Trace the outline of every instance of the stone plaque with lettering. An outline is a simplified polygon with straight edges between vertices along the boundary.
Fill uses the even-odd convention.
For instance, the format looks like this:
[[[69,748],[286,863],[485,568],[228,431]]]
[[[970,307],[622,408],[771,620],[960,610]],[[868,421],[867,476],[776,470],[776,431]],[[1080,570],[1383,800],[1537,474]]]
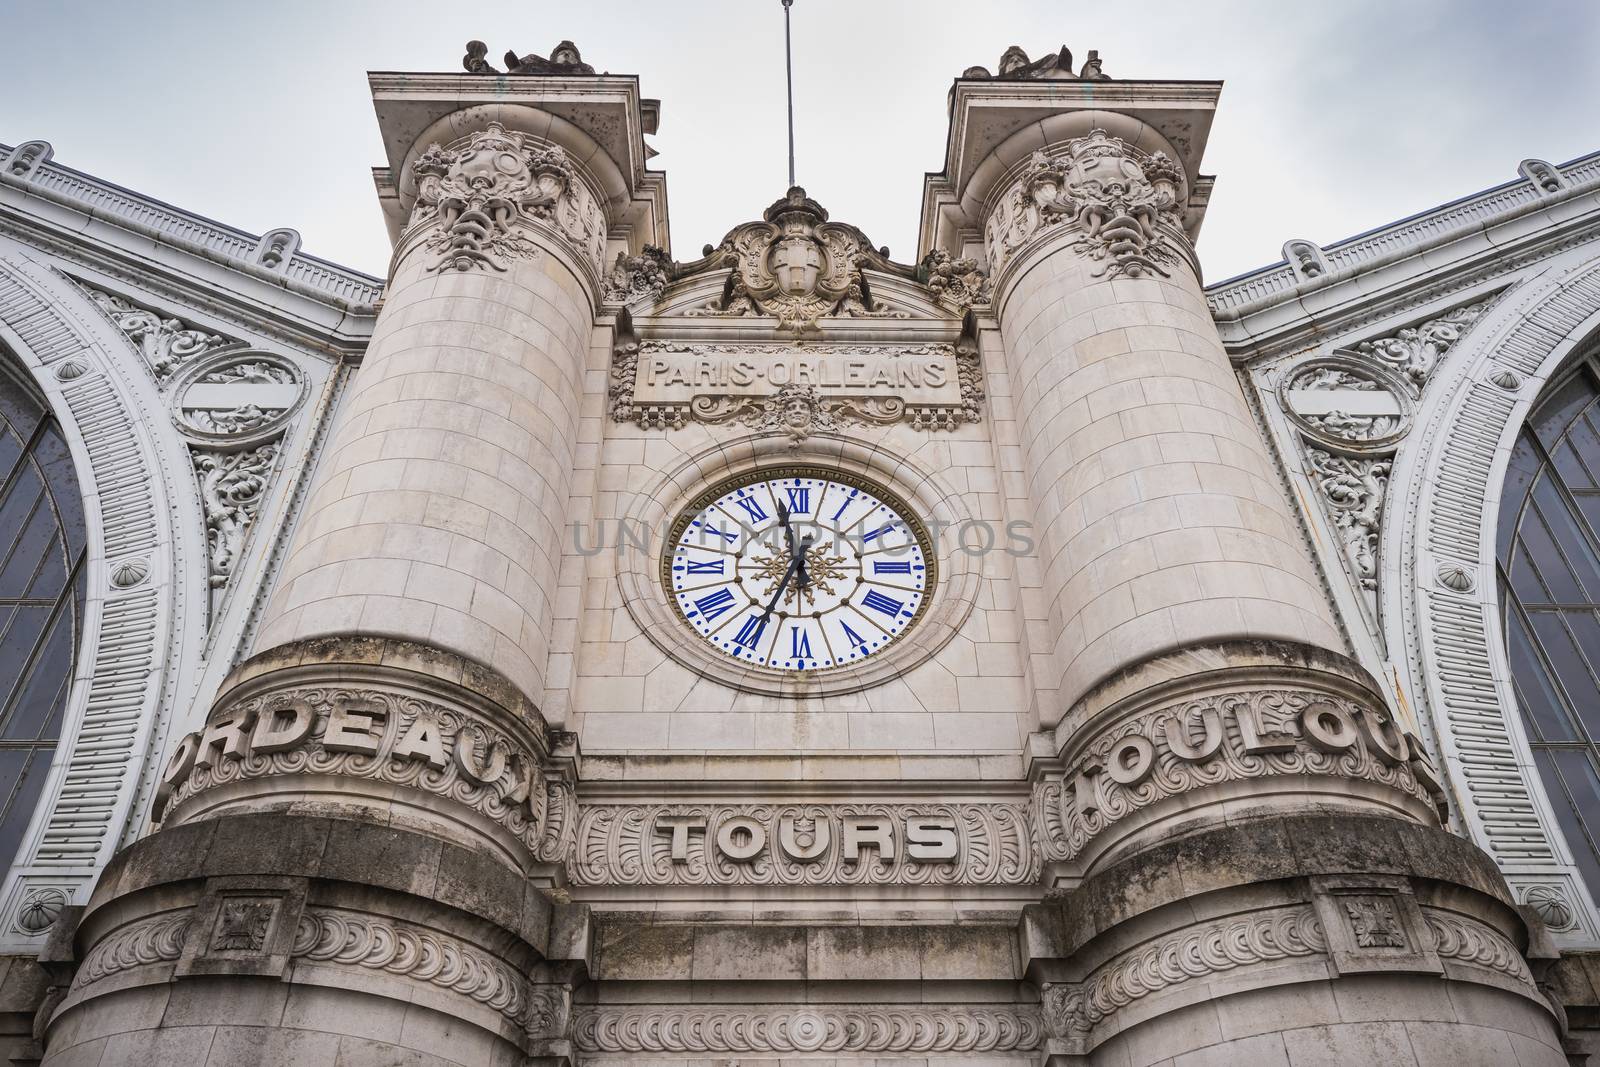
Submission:
[[[922,429],[948,429],[980,419],[983,394],[976,346],[965,344],[834,345],[706,344],[619,339],[611,370],[611,417],[647,428],[678,428],[692,420],[709,423],[733,423],[761,430],[784,432],[797,439],[849,425],[886,424],[904,420]]]

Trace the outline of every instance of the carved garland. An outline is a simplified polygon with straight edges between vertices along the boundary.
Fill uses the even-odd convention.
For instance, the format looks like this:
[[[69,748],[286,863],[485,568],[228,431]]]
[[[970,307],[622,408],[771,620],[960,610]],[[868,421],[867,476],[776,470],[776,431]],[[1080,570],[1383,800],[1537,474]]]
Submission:
[[[1033,846],[1029,810],[1024,804],[866,804],[844,805],[797,804],[789,805],[584,805],[567,871],[575,885],[1028,885],[1038,878],[1038,855]],[[932,819],[947,827],[955,844],[952,860],[917,860],[908,853],[903,841],[895,841],[895,855],[887,858],[880,848],[863,850],[856,860],[846,859],[841,839],[845,819],[879,820],[901,835],[908,819]],[[712,844],[737,828],[746,832],[758,826],[763,846],[747,859],[735,859]],[[682,852],[676,857],[672,823],[694,822],[694,832],[682,831]]]
[[[883,1053],[957,1053],[1027,1051],[1037,1048],[1043,1039],[1043,1025],[1033,1010],[1017,1007],[987,1009],[925,1005],[862,1008],[826,1005],[798,1009],[778,1006],[744,1005],[711,1008],[673,1005],[648,1005],[587,1009],[575,1015],[573,1043],[585,1052],[723,1053],[814,1052]]]
[[[1261,690],[1201,698],[1139,715],[1108,731],[1075,760],[1068,779],[1041,779],[1033,789],[1039,841],[1048,859],[1070,860],[1113,824],[1148,806],[1205,786],[1277,775],[1322,775],[1371,781],[1393,788],[1432,806],[1438,790],[1420,780],[1412,762],[1421,755],[1391,722],[1376,720],[1369,709],[1346,699],[1293,690]],[[1316,717],[1312,732],[1305,725],[1308,717]]]

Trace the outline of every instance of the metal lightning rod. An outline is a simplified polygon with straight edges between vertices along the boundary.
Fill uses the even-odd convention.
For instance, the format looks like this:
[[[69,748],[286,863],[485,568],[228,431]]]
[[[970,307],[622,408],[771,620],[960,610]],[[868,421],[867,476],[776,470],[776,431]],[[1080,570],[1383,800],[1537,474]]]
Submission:
[[[796,186],[795,163],[793,79],[792,70],[792,52],[790,32],[790,9],[794,0],[781,0],[784,11],[785,33],[786,74],[788,100],[788,140],[789,188]]]

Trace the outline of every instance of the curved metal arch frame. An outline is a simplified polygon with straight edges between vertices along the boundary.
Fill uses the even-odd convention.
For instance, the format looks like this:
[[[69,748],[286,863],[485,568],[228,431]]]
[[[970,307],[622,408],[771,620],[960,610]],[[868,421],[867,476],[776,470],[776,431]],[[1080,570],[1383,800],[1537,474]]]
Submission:
[[[163,738],[180,656],[205,641],[201,578],[179,531],[204,527],[193,501],[174,490],[169,472],[186,470],[187,457],[165,454],[175,447],[150,430],[165,417],[165,406],[153,385],[114,358],[126,344],[74,286],[34,259],[7,256],[0,246],[0,337],[22,363],[64,430],[84,498],[88,538],[85,626],[56,756],[13,867],[0,890],[0,951],[36,951],[49,929],[28,933],[17,922],[22,912],[46,900],[57,905],[85,900],[97,874],[137,822],[136,800]],[[125,575],[142,563],[145,577],[128,583]]]
[[[1387,496],[1396,512],[1385,525],[1381,555],[1398,563],[1398,579],[1384,583],[1381,605],[1385,636],[1402,691],[1413,695],[1447,778],[1456,816],[1470,837],[1496,860],[1519,902],[1535,905],[1564,945],[1600,945],[1600,913],[1583,884],[1552,813],[1515,704],[1493,566],[1500,496],[1512,444],[1548,382],[1560,377],[1564,365],[1600,330],[1600,259],[1581,249],[1553,262],[1506,294],[1459,344],[1418,405],[1409,446],[1400,449]],[[1465,572],[1472,581],[1447,580]]]

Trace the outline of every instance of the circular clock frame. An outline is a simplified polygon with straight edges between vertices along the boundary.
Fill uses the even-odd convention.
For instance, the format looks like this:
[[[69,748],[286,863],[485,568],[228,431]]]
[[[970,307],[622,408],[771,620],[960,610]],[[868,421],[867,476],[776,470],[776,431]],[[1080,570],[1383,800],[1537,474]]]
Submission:
[[[661,536],[668,532],[676,518],[709,487],[743,474],[801,465],[864,478],[908,506],[920,522],[953,531],[982,511],[976,498],[961,492],[911,458],[881,445],[873,446],[818,433],[796,448],[791,442],[768,435],[752,435],[705,446],[661,473],[654,489],[638,493],[620,520],[629,531],[654,531],[644,546],[618,547],[614,577],[623,610],[640,633],[674,664],[703,679],[741,693],[791,699],[816,699],[858,692],[900,680],[940,652],[959,633],[978,604],[985,567],[980,557],[954,549],[947,538],[934,543],[939,580],[916,627],[881,654],[841,669],[802,672],[771,669],[737,661],[710,647],[687,626],[660,579]],[[683,682],[675,682],[670,692],[679,692]]]
[[[782,676],[831,674],[855,669],[874,661],[916,630],[939,591],[939,566],[931,537],[914,508],[895,492],[872,478],[822,465],[793,463],[770,467],[758,467],[720,479],[696,495],[675,517],[660,555],[660,583],[680,622],[714,655],[722,655],[743,669],[756,668]],[[814,618],[805,633],[820,636],[829,653],[825,665],[798,668],[771,665],[775,653],[757,661],[731,651],[726,640],[719,651],[714,632],[697,631],[691,617],[699,612],[685,611],[675,567],[687,528],[714,505],[740,489],[792,480],[806,480],[842,486],[867,495],[906,527],[905,550],[914,547],[921,567],[920,585],[908,586],[865,579],[858,569],[851,589],[882,584],[889,592],[915,593],[915,605],[895,631],[885,633],[875,620],[856,622],[865,631],[872,625],[885,635],[868,649],[862,636],[842,622],[847,646],[862,640],[860,653],[837,661],[822,616],[844,611],[868,620],[867,611],[851,602],[851,592],[837,598],[825,610],[813,613],[777,611],[772,616],[784,620]],[[776,581],[775,575],[740,573],[750,565],[743,555],[751,548],[772,548],[765,542],[776,528],[773,515],[763,515],[761,531],[744,542],[735,556],[734,573],[723,583],[708,583],[705,588],[734,586],[750,600],[745,605],[728,598],[723,610],[735,616],[760,606],[746,582]],[[849,535],[833,526],[834,545],[849,555],[835,558],[840,563],[862,566],[866,552],[851,548]],[[875,509],[870,508],[850,523],[850,529],[867,522]],[[792,591],[782,594],[785,608],[792,596],[798,609],[803,599]],[[816,519],[807,519],[807,529],[829,529]],[[875,590],[868,588],[865,603],[871,605]],[[820,508],[826,498],[826,488],[814,506]],[[889,599],[897,614],[905,605]],[[834,580],[843,581],[850,575],[841,573]],[[913,564],[907,559],[908,575]]]

